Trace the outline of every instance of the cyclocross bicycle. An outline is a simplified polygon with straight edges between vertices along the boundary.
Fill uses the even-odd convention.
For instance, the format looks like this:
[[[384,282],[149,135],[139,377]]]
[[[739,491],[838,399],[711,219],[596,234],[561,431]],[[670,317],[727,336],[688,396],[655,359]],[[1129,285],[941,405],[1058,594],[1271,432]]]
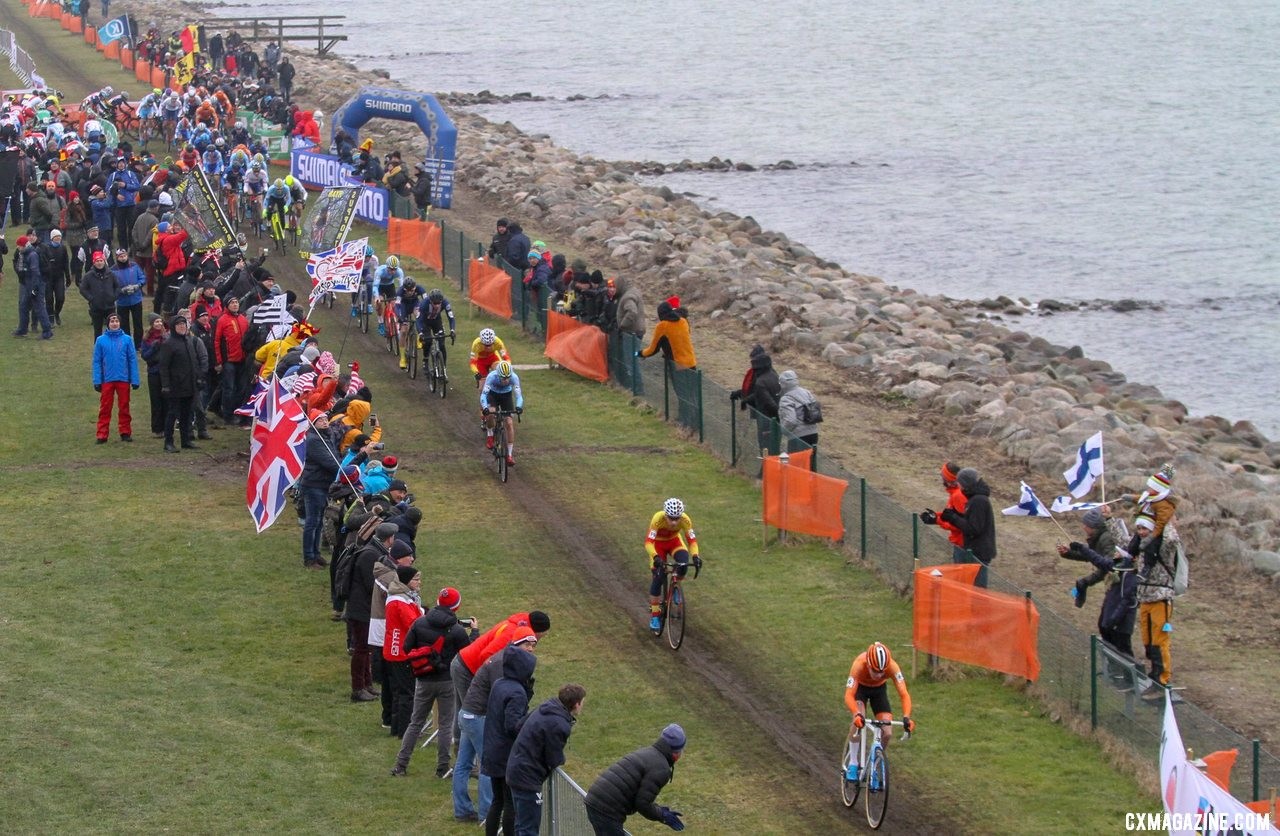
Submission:
[[[663,562],[660,591],[659,595],[660,599],[659,625],[657,629],[652,630],[654,636],[660,638],[665,630],[667,635],[667,641],[672,650],[678,650],[683,641],[687,625],[687,597],[684,587],[689,578],[676,583],[674,574],[677,567],[673,558],[669,556]],[[692,556],[690,563],[695,579],[700,573],[702,562],[700,556]]]
[[[362,333],[368,334],[370,324],[372,303],[371,298],[371,285],[361,278],[359,289],[355,296],[355,314],[358,319]]]
[[[847,740],[842,754],[840,780],[842,803],[850,808],[855,805],[859,795],[865,787],[864,805],[868,825],[873,829],[878,829],[884,820],[889,798],[889,770],[887,754],[881,742],[880,728],[903,725],[902,721],[883,721],[867,718],[863,728],[858,730],[856,740],[852,734]],[[851,744],[856,747],[858,758],[857,778],[851,780],[847,772],[851,762]],[[909,732],[903,734],[902,740],[907,740],[911,736]]]
[[[428,338],[430,345],[426,355],[425,373],[430,391],[438,394],[442,398],[446,398],[448,387],[448,380],[444,356],[440,343],[444,337],[444,332],[440,331]],[[451,336],[451,345],[454,340]]]
[[[285,240],[285,223],[283,218],[284,208],[282,204],[278,203],[273,203],[270,208],[269,212],[270,218],[270,233],[278,252],[283,255],[287,252],[287,248]]]
[[[519,423],[520,413],[512,411],[499,410],[492,413],[495,421],[494,438],[494,444],[491,452],[495,460],[500,481],[506,483],[509,477],[509,466],[507,462],[507,445],[508,441],[507,428],[507,419],[514,416]]]
[[[386,300],[383,304],[382,317],[382,323],[385,334],[386,343],[388,352],[399,357],[399,322],[394,309],[394,302]]]
[[[405,370],[410,379],[416,379],[418,363],[418,349],[419,337],[416,317],[411,317],[407,326],[404,341],[404,351],[406,366]]]

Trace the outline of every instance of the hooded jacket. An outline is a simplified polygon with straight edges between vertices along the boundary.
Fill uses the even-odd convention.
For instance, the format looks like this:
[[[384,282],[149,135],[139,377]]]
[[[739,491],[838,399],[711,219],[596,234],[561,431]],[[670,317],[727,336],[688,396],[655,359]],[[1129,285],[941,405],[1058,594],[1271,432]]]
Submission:
[[[1076,542],[1070,544],[1071,555],[1078,555],[1102,571],[1111,575],[1098,620],[1099,629],[1105,631],[1121,628],[1126,618],[1135,613],[1138,600],[1138,578],[1133,559],[1129,557],[1117,559],[1110,535],[1100,531],[1088,545]],[[1101,550],[1094,550],[1095,541]],[[1102,545],[1104,539],[1107,545]]]
[[[661,349],[667,359],[671,361],[679,368],[696,368],[697,363],[692,344],[689,322],[683,314],[683,309],[675,309],[664,300],[658,307],[658,322],[648,347],[640,352],[641,357],[648,358]],[[621,310],[619,314],[620,322],[622,317]]]
[[[374,568],[391,562],[387,548],[382,542],[375,537],[363,545],[355,556],[355,564],[352,569],[350,591],[346,603],[345,616],[348,621],[370,621],[373,591],[376,585],[374,578]],[[381,642],[379,635],[379,647]]]
[[[163,275],[167,277],[180,274],[185,271],[188,264],[187,257],[181,246],[189,237],[185,229],[178,227],[171,227],[168,231],[158,234],[156,247],[157,251],[161,252],[166,260]]]
[[[533,675],[537,660],[535,655],[521,650],[505,653],[503,661],[503,677],[496,681],[490,691],[486,712],[481,769],[482,774],[494,777],[507,776],[511,752],[526,719],[526,713],[533,694]]]
[[[200,366],[195,338],[189,334],[181,335],[173,330],[158,349],[157,358],[162,390],[167,397],[177,398],[192,397],[196,392]]]
[[[471,639],[465,627],[460,624],[455,613],[447,608],[438,605],[413,622],[405,639],[404,648],[406,654],[417,648],[431,645],[441,636],[446,637],[440,652],[442,666],[434,672],[417,678],[431,681],[446,681],[450,679],[449,669],[453,659],[459,651],[470,643]],[[391,616],[388,611],[388,629],[390,629]]]
[[[120,283],[115,273],[106,267],[101,270],[92,267],[84,272],[79,286],[80,294],[87,300],[90,311],[101,312],[110,312],[115,310],[120,291]]]
[[[93,382],[94,386],[111,382],[124,382],[137,387],[140,383],[136,351],[132,337],[119,329],[114,330],[108,329],[95,341],[93,357]]]
[[[810,391],[799,385],[797,374],[791,370],[786,370],[778,378],[781,395],[778,405],[777,417],[783,429],[798,437],[817,435],[819,431],[819,425],[805,423],[801,417],[801,406],[816,400]]]
[[[397,577],[393,577],[388,582],[385,606],[385,629],[382,654],[385,661],[397,663],[408,662],[408,649],[405,644],[410,630],[419,618],[423,616],[423,610],[412,590]]]
[[[655,743],[626,755],[603,772],[590,787],[585,800],[587,806],[612,819],[620,821],[635,812],[655,822],[661,819],[660,807],[656,803],[657,796],[671,779],[675,761],[670,745],[660,737]]]
[[[564,749],[576,720],[557,698],[552,698],[543,703],[527,718],[516,739],[507,763],[506,779],[510,789],[526,792],[538,792],[551,773],[565,762]],[[492,718],[486,719],[486,731]]]
[[[774,368],[770,356],[762,351],[751,358],[752,377],[750,386],[743,400],[743,405],[752,407],[767,418],[777,418],[781,393],[781,386],[778,374]]]
[[[510,632],[510,642],[487,659],[472,679],[461,705],[461,710],[483,717],[487,711],[488,699],[495,682],[502,677],[505,655],[514,652],[527,652],[519,649],[512,649],[514,643],[534,634],[531,628],[521,625]]]
[[[481,635],[459,654],[468,671],[474,675],[488,659],[508,644],[515,637],[514,628],[529,625],[529,612],[521,612],[513,614]]]
[[[950,507],[943,510],[939,517],[952,525],[963,534],[965,548],[972,552],[982,563],[988,564],[997,556],[994,512],[990,500],[990,491],[984,479],[979,478],[976,484],[967,488],[961,486],[968,501],[964,513],[958,513]]]
[[[516,268],[522,270],[527,266],[528,254],[532,243],[519,224],[513,223],[508,226],[509,237],[507,241],[506,250],[503,256],[506,262]]]
[[[344,413],[334,416],[334,423],[340,423],[347,428],[341,438],[339,444],[340,451],[345,453],[357,436],[361,434],[363,425],[371,413],[371,404],[363,400],[353,400],[347,404]],[[370,443],[378,443],[382,435],[382,429],[380,424],[369,433]]]

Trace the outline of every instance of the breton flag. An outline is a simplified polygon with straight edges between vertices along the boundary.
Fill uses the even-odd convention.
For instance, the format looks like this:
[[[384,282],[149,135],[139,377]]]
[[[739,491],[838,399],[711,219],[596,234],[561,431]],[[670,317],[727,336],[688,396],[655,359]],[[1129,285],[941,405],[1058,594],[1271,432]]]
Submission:
[[[358,292],[365,259],[365,251],[368,241],[367,237],[353,241],[349,241],[332,249],[311,254],[306,265],[306,270],[312,281],[311,303],[313,306],[323,292]]]
[[[253,317],[253,325],[273,325],[292,324],[293,319],[287,310],[287,297],[283,294],[277,294],[263,301],[256,307]]]
[[[133,37],[132,27],[128,15],[122,15],[109,21],[98,29],[97,33],[99,42],[105,45],[123,38],[131,45]]]
[[[1040,501],[1031,487],[1024,482],[1021,482],[1021,497],[1017,505],[1006,508],[1001,512],[1005,515],[1018,516],[1050,517],[1052,516],[1048,508]]]
[[[308,421],[297,399],[277,380],[272,380],[258,405],[252,436],[250,460],[246,491],[247,505],[259,534],[272,524],[287,504],[285,493],[301,475],[305,456]]]
[[[1078,498],[1087,494],[1092,488],[1096,479],[1103,474],[1104,469],[1102,432],[1100,431],[1084,442],[1079,449],[1074,465],[1063,473],[1071,495]]]
[[[1073,502],[1071,495],[1058,495],[1054,500],[1049,509],[1054,513],[1064,513],[1076,511],[1086,511],[1095,508],[1103,507],[1105,503],[1097,502]]]

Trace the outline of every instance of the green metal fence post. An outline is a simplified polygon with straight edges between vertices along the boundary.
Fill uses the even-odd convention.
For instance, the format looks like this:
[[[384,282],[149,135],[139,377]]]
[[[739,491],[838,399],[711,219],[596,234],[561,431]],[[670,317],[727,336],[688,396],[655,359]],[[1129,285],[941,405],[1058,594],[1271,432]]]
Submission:
[[[1098,724],[1098,667],[1097,663],[1098,645],[1098,637],[1095,633],[1090,635],[1090,692],[1091,714],[1091,729],[1096,731]]]
[[[865,560],[867,556],[868,533],[867,524],[867,493],[868,489],[866,477],[860,477],[860,557]]]
[[[624,347],[624,350],[631,355],[631,388],[633,396],[638,396],[641,388],[640,367],[640,360],[638,352],[634,346],[639,342],[632,335],[630,340],[624,341],[624,346],[630,346],[629,350]]]
[[[703,409],[704,405],[702,383],[702,370],[695,370],[697,375],[696,379],[698,396],[697,400],[698,414],[698,435],[700,444],[704,441],[704,416]]]
[[[466,272],[467,255],[466,250],[467,236],[463,235],[459,235],[458,239],[459,267],[459,280],[461,284],[462,275]],[[444,239],[442,234],[442,248]]]
[[[670,421],[669,410],[670,378],[670,373],[669,364],[664,361],[663,366],[664,373],[663,377],[664,389],[663,395],[664,409],[664,421]]]
[[[731,434],[730,441],[731,467],[735,467],[737,463],[738,453],[736,435],[736,415],[737,411],[735,402],[731,400],[729,405]]]
[[[913,560],[918,561],[920,556],[919,545],[920,541],[919,534],[919,515],[913,512],[912,515],[912,550]]]
[[[1256,801],[1260,800],[1260,740],[1256,738],[1252,740],[1252,800]]]

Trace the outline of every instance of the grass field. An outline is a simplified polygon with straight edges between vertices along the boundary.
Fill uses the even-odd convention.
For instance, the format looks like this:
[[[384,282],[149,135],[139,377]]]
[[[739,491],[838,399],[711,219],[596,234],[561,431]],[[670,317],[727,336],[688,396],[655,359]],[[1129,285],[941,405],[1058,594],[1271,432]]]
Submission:
[[[406,781],[387,778],[397,745],[378,726],[376,709],[349,704],[341,627],[327,619],[327,576],[299,569],[299,530],[289,511],[266,533],[255,536],[244,503],[246,433],[222,429],[198,454],[164,455],[146,430],[146,391],[135,400],[136,444],[92,444],[96,397],[89,386],[90,333],[81,302],[72,299],[53,343],[11,340],[0,349],[0,375],[13,395],[0,404],[0,542],[7,544],[0,574],[6,597],[0,627],[6,662],[0,669],[0,691],[6,706],[0,761],[0,818],[9,832],[188,830],[203,832],[253,831],[452,832],[447,786],[431,777],[431,753],[417,755]],[[649,741],[672,719],[686,725],[691,745],[662,801],[683,810],[692,830],[729,833],[826,833],[859,827],[838,808],[834,771],[848,717],[840,699],[850,659],[875,637],[907,656],[910,605],[823,545],[802,541],[765,550],[760,542],[758,491],[616,391],[549,369],[524,372],[528,419],[519,428],[516,479],[541,495],[538,512],[510,502],[484,461],[479,436],[459,438],[460,409],[473,410],[475,393],[464,367],[465,342],[482,325],[459,306],[459,342],[449,353],[456,390],[444,403],[427,395],[422,380],[409,387],[375,339],[349,333],[343,360],[359,359],[403,474],[426,512],[420,536],[425,591],[456,584],[464,594],[462,612],[488,622],[529,606],[551,611],[556,626],[539,649],[538,701],[569,680],[587,686],[588,702],[571,741],[567,770],[585,785],[615,757]],[[1126,812],[1156,809],[1158,801],[1108,765],[1098,747],[1044,718],[1038,704],[992,677],[976,675],[943,682],[911,680],[920,734],[893,750],[895,774],[905,781],[888,814],[953,823],[946,830],[1048,833],[1113,832]],[[688,502],[707,556],[707,571],[691,586],[689,651],[713,649],[809,740],[829,741],[832,781],[819,788],[697,671],[637,627],[644,608],[643,527],[662,498],[673,493]],[[637,592],[627,611],[605,598],[556,532],[566,524],[587,533],[615,574]],[[340,308],[316,315],[325,348],[338,349],[349,321]],[[499,326],[520,364],[537,360],[537,346]],[[85,48],[64,57],[93,73],[108,63]],[[11,331],[16,303],[7,282],[0,303],[0,326]],[[635,833],[662,829],[633,819]],[[296,264],[286,285],[301,288]]]

